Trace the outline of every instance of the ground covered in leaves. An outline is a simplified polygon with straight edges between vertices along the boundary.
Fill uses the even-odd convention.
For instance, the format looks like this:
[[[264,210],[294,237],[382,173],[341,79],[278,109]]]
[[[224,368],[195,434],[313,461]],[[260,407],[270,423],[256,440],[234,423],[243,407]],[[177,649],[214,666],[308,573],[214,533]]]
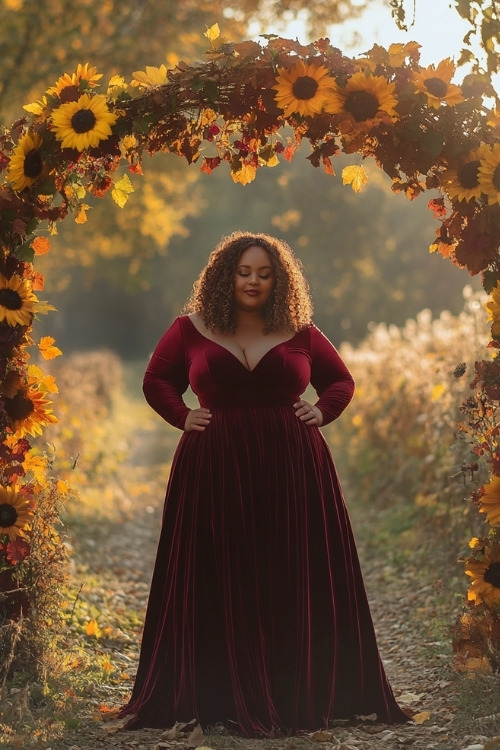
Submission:
[[[436,748],[440,750],[500,750],[500,681],[490,675],[466,674],[457,670],[450,643],[450,626],[461,605],[445,584],[434,576],[435,567],[415,565],[408,550],[388,551],[374,543],[376,518],[353,505],[351,511],[383,661],[397,698],[414,718],[409,724],[398,726],[381,725],[368,716],[356,724],[339,722],[328,729],[297,736],[248,740],[215,726],[204,733],[192,724],[165,730],[125,731],[115,714],[129,696],[138,657],[141,630],[156,547],[168,468],[164,460],[176,442],[178,434],[158,429],[158,421],[142,420],[130,446],[123,484],[134,487],[134,498],[110,514],[97,509],[93,512],[68,514],[68,535],[74,548],[72,576],[66,607],[68,656],[65,666],[68,682],[45,686],[12,687],[7,697],[8,709],[4,727],[16,725],[12,720],[16,713],[25,720],[17,723],[17,729],[5,730],[0,738],[0,747],[63,750],[173,750],[197,746],[217,750],[307,750],[396,750],[402,748]]]

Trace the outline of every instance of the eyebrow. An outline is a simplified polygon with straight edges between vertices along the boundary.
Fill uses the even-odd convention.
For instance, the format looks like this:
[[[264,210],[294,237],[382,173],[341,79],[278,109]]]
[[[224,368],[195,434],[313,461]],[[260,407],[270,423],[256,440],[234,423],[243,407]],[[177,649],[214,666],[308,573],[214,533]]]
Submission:
[[[271,265],[267,265],[265,266],[259,267],[259,269],[257,270],[269,269],[273,270]],[[245,264],[241,264],[243,265],[240,265],[236,268],[250,268],[250,266]]]

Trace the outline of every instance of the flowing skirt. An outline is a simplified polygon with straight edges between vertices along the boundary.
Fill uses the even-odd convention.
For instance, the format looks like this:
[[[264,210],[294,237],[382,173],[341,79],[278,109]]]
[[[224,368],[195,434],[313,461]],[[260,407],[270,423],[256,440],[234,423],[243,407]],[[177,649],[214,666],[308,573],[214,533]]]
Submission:
[[[132,698],[121,714],[130,716],[128,727],[166,727],[195,718],[204,726],[220,723],[235,727],[248,736],[276,731],[314,730],[327,725],[329,720],[376,713],[380,722],[401,722],[407,719],[396,703],[380,660],[352,532],[331,454],[320,429],[302,424],[291,407],[212,408],[213,418],[206,431],[183,433],[173,461],[144,630],[140,662]]]

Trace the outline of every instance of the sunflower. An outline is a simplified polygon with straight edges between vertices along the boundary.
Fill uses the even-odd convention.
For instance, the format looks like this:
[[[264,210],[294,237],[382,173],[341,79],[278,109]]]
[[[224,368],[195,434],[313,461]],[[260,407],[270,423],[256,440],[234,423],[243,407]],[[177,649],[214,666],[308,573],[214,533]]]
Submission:
[[[477,605],[483,602],[491,609],[500,611],[500,543],[494,543],[491,547],[487,546],[484,547],[484,560],[469,559],[466,563],[466,573],[472,580],[467,596],[469,601],[473,601]]]
[[[55,86],[48,88],[45,94],[56,96],[63,102],[74,101],[81,94],[80,82],[85,80],[85,87],[94,87],[98,85],[98,81],[102,78],[102,74],[96,74],[96,67],[89,67],[89,62],[84,65],[79,64],[75,73],[70,75],[66,73],[57,80]]]
[[[40,176],[43,170],[43,162],[40,153],[40,148],[42,145],[42,139],[37,133],[27,133],[20,138],[11,156],[6,174],[7,180],[11,182],[13,190],[20,192],[26,188],[30,188]]]
[[[486,149],[483,153],[478,172],[479,178],[479,183],[482,190],[488,197],[489,204],[496,203],[500,203],[500,143],[496,143],[490,148]]]
[[[32,316],[35,311],[35,305],[38,301],[31,289],[30,283],[19,276],[15,274],[8,279],[0,275],[0,323],[4,321],[11,326],[21,325],[26,326],[31,323]]]
[[[449,57],[440,62],[436,68],[432,65],[415,73],[412,80],[416,87],[416,91],[424,93],[427,97],[427,105],[437,109],[443,102],[449,105],[455,105],[465,100],[460,87],[451,83],[451,79],[455,71],[455,66],[453,62]]]
[[[484,493],[481,498],[481,503],[480,512],[485,512],[489,524],[496,525],[500,524],[500,476],[494,476],[484,488]]]
[[[441,176],[440,181],[442,187],[451,199],[455,198],[461,201],[470,201],[481,196],[482,190],[479,180],[479,170],[481,158],[484,154],[487,147],[483,145],[472,151],[464,158],[460,162],[456,167],[449,167]]]
[[[350,77],[345,87],[341,87],[336,84],[328,99],[325,109],[329,114],[342,114],[351,116],[358,124],[385,114],[393,118],[398,117],[395,108],[398,101],[394,92],[395,86],[394,82],[389,83],[383,76],[366,75],[361,70]]]
[[[299,60],[291,69],[279,68],[276,83],[272,88],[277,91],[275,97],[278,107],[284,110],[284,117],[297,113],[302,116],[313,116],[320,113],[325,106],[333,85],[328,69],[316,63],[307,64]]]
[[[47,425],[58,421],[52,411],[49,407],[52,402],[48,401],[44,393],[32,387],[24,388],[20,389],[12,398],[4,398],[4,408],[12,424],[14,430],[17,437],[21,438],[28,434],[34,437],[42,434],[42,428]]]
[[[491,292],[491,299],[484,305],[489,312],[488,320],[493,321],[491,331],[493,337],[500,337],[500,286],[498,282]]]
[[[7,535],[10,541],[14,541],[18,536],[25,536],[25,530],[33,514],[29,499],[25,498],[16,490],[10,486],[5,487],[0,487],[0,537]]]
[[[63,104],[52,113],[52,125],[57,139],[61,141],[63,148],[74,148],[81,152],[90,147],[97,147],[102,140],[106,140],[111,134],[111,126],[115,124],[117,118],[115,114],[109,111],[105,95],[96,95],[92,97],[87,94],[82,94],[77,101],[69,102]]]

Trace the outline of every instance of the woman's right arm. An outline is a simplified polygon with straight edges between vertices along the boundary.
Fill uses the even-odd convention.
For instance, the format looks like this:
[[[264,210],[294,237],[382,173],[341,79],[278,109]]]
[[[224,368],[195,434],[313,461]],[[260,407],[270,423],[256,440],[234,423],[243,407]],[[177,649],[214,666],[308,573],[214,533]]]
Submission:
[[[185,429],[186,419],[191,410],[185,403],[182,396],[188,388],[189,382],[186,351],[179,318],[177,318],[160,340],[154,351],[144,376],[143,385],[143,392],[148,403],[161,417],[174,426],[182,430]]]

